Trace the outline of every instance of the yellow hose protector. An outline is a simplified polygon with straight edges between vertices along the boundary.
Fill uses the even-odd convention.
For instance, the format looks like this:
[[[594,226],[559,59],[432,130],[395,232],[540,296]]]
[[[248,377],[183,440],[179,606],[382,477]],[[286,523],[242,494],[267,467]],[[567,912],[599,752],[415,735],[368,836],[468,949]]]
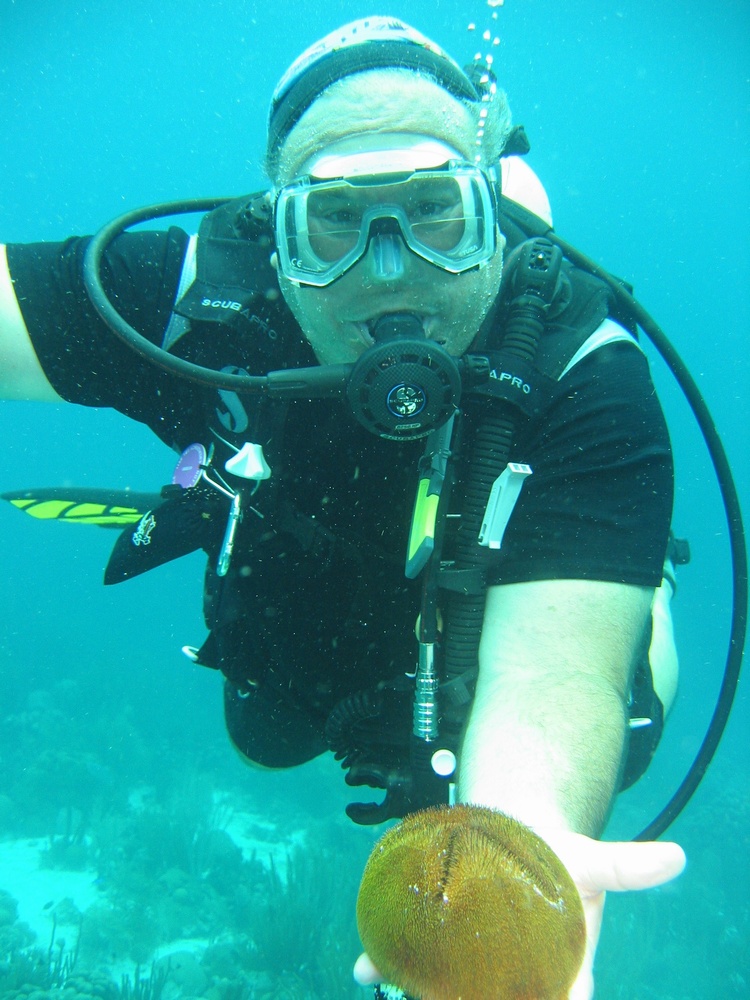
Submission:
[[[437,493],[429,493],[430,477],[420,479],[415,500],[407,552],[405,574],[407,578],[412,579],[417,577],[429,559],[434,547],[435,528],[439,497]]]

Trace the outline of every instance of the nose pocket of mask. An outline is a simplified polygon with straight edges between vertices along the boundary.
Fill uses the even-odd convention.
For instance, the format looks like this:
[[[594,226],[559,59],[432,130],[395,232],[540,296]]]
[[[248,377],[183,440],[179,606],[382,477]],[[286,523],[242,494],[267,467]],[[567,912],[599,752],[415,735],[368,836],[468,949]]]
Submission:
[[[371,240],[369,254],[372,276],[376,281],[386,281],[398,279],[404,275],[404,244],[401,236],[394,232],[376,233]]]

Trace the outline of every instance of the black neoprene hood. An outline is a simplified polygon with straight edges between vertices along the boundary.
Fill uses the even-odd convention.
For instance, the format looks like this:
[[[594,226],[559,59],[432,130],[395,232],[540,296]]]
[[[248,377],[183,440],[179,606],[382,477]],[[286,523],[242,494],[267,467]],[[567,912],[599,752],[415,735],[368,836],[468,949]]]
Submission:
[[[328,51],[291,79],[274,94],[269,115],[267,146],[267,161],[269,165],[274,163],[281,147],[292,129],[320,95],[333,83],[347,76],[378,69],[408,69],[430,78],[454,97],[475,102],[481,99],[481,94],[468,75],[449,57],[415,42],[406,36],[391,39],[369,39],[358,44]]]

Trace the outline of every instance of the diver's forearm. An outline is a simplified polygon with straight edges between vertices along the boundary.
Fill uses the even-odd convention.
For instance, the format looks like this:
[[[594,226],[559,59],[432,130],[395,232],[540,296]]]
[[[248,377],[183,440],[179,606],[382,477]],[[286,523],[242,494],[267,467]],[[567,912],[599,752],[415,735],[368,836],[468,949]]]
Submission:
[[[460,801],[487,805],[501,810],[537,829],[567,829],[593,836],[601,834],[618,784],[625,737],[625,710],[622,698],[613,687],[593,674],[562,678],[556,677],[524,683],[517,678],[498,678],[480,683],[462,748],[459,787]]]
[[[643,650],[653,591],[647,588],[598,581],[553,580],[497,586],[488,590],[480,651],[477,688],[460,757],[459,790],[460,800],[501,809],[533,827],[566,829],[592,836],[601,834],[619,783],[626,737],[626,703],[635,662]]]

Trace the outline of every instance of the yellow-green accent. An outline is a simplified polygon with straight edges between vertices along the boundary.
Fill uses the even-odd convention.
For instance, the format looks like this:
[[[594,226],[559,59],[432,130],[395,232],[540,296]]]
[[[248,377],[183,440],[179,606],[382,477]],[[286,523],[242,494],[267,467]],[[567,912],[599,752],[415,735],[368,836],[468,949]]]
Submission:
[[[67,500],[50,500],[38,501],[26,498],[11,500],[12,505],[24,511],[32,517],[42,520],[54,520],[72,523],[94,524],[99,526],[114,525],[126,525],[136,523],[143,514],[135,508],[91,503],[77,503]]]
[[[64,512],[74,505],[72,501],[61,501],[48,500],[40,502],[32,502],[33,505],[25,508],[27,513],[31,516],[40,519],[48,519],[53,520],[63,518]],[[16,505],[16,501],[12,502]]]
[[[434,547],[434,540],[436,519],[439,500],[439,495],[428,493],[430,485],[430,477],[420,479],[415,501],[408,547],[405,573],[408,578],[412,579],[416,577],[429,559]]]

